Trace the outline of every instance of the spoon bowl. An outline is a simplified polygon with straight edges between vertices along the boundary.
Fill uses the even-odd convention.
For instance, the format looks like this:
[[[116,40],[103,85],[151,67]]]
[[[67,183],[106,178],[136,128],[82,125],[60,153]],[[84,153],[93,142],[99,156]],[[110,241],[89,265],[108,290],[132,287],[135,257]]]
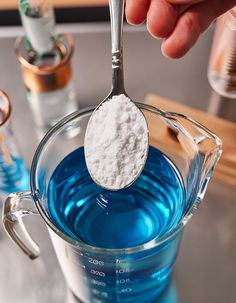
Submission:
[[[138,178],[142,171],[146,161],[148,152],[148,129],[146,120],[143,114],[137,106],[134,101],[130,99],[125,90],[124,85],[123,56],[123,34],[124,0],[109,0],[111,23],[112,62],[112,87],[109,94],[95,109],[89,121],[85,136],[85,157],[88,170],[92,178],[98,185],[110,190],[118,190],[129,186]],[[113,101],[116,100],[116,105]]]

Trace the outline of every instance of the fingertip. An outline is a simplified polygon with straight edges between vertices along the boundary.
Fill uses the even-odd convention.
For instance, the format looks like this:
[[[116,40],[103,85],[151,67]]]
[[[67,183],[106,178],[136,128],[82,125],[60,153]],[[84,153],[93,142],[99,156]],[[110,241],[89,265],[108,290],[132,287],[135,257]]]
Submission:
[[[190,47],[188,46],[178,45],[177,43],[177,46],[174,42],[165,40],[162,44],[161,47],[162,54],[167,58],[172,59],[177,59],[181,58],[189,51]]]
[[[154,22],[152,22],[150,17],[148,17],[147,20],[147,29],[150,34],[152,37],[157,39],[166,38],[167,36],[165,28],[162,27],[161,24],[157,24],[154,20]]]
[[[169,59],[175,59],[175,57],[172,57],[171,54],[168,53],[168,51],[166,51],[164,45],[164,41],[161,46],[161,51],[164,57],[165,57]]]
[[[126,21],[131,25],[137,25],[141,24],[146,20],[146,16],[135,15],[127,13],[126,14]]]
[[[168,2],[162,0],[160,1],[152,1],[147,15],[147,28],[150,33],[153,37],[160,38],[165,38],[170,35],[174,28],[176,24],[178,15],[177,12],[176,8],[168,3]]]
[[[147,14],[150,2],[149,0],[126,0],[126,8],[125,6],[126,19],[129,24],[136,25],[143,23],[146,19]]]

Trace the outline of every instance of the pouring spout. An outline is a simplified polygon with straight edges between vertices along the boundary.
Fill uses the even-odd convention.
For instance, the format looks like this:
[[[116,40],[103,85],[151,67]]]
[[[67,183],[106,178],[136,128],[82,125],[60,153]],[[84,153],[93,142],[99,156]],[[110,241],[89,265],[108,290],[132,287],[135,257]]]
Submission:
[[[180,144],[191,161],[189,161],[189,167],[192,166],[189,170],[192,173],[188,173],[188,179],[191,179],[194,172],[197,176],[196,179],[198,179],[197,193],[197,197],[201,200],[203,199],[208,183],[216,165],[219,160],[222,153],[222,142],[218,136],[213,133],[208,129],[201,124],[190,118],[181,114],[173,113],[166,113],[167,120],[170,128],[174,128],[178,133],[177,137]]]

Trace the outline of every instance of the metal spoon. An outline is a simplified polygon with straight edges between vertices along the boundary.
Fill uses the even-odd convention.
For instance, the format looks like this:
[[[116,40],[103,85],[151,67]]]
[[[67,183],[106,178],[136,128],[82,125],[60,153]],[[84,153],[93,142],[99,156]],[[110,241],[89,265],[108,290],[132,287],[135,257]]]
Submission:
[[[99,185],[107,189],[112,190],[118,190],[129,186],[138,178],[142,171],[146,161],[148,152],[148,129],[146,121],[144,116],[142,112],[128,96],[125,91],[124,86],[123,59],[123,26],[124,8],[125,0],[109,0],[110,13],[111,21],[111,31],[112,53],[112,86],[111,91],[107,97],[102,101],[94,111],[89,121],[86,132],[85,137],[85,157],[88,170],[93,180]],[[136,113],[138,117],[142,123],[144,132],[143,132],[146,140],[144,146],[142,146],[143,150],[141,167],[136,172],[135,170],[135,175],[131,174],[133,178],[128,180],[125,184],[119,185],[113,185],[109,184],[109,180],[105,182],[106,177],[101,179],[100,180],[96,174],[96,169],[92,168],[91,163],[89,156],[92,151],[94,156],[96,154],[96,150],[91,151],[90,145],[90,141],[88,138],[91,133],[94,121],[94,117],[99,110],[105,103],[110,101],[114,96],[118,96],[122,95],[126,96],[129,100],[126,105],[135,107]],[[107,125],[108,129],[111,125]],[[114,167],[116,164],[114,162]],[[121,178],[123,178],[121,173]]]

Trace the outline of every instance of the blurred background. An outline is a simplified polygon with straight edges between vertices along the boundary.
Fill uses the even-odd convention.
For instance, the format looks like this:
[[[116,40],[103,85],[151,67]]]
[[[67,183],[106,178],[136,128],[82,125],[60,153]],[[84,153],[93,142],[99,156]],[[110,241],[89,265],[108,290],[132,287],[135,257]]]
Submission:
[[[52,0],[51,2],[55,9],[57,22],[69,23],[74,22],[81,22],[100,21],[109,20],[108,0]],[[17,11],[17,0],[0,0],[0,25],[20,25],[20,19],[19,15]]]
[[[160,54],[160,46],[161,42],[151,38],[146,32],[145,25],[135,27],[127,26],[127,32],[133,31],[131,39],[128,34],[125,38],[126,79],[128,77],[127,88],[133,97],[140,100],[145,97],[145,94],[152,92],[176,100],[181,103],[191,104],[192,106],[233,121],[236,121],[236,108],[234,100],[220,96],[212,91],[207,80],[207,69],[210,52],[213,33],[213,26],[202,36],[199,42],[189,54],[183,59],[175,61],[166,59]],[[106,24],[109,20],[108,0],[50,0],[55,10],[55,14],[58,32],[64,31],[74,33],[81,33],[80,41],[75,37],[76,41],[82,45],[85,32],[89,33],[86,37],[86,44],[79,55],[76,54],[74,61],[79,64],[80,68],[79,75],[75,70],[75,76],[81,84],[80,76],[84,78],[88,72],[84,70],[83,62],[84,62],[83,49],[91,49],[96,45],[98,55],[108,59],[110,49],[108,44],[103,39],[109,39],[109,33],[103,34],[110,29]],[[21,23],[17,5],[17,0],[0,0],[0,37],[16,36],[22,34]],[[136,84],[135,91],[129,85],[132,76],[135,75]],[[98,98],[104,96],[104,83],[99,85],[103,94],[97,94]],[[109,60],[103,62],[107,65],[108,69],[104,71],[105,75],[109,75]],[[94,31],[104,33],[99,37],[91,35]],[[97,63],[93,64],[93,56],[91,56],[91,63],[96,68]],[[141,76],[143,82],[141,88],[139,81]],[[104,49],[102,55],[99,51],[101,47]],[[84,96],[82,96],[81,101],[83,105]],[[152,55],[152,60],[146,59]],[[145,69],[141,68],[146,65]],[[89,41],[91,37],[91,45]],[[146,73],[145,77],[142,73]],[[107,76],[106,80],[110,80]]]

